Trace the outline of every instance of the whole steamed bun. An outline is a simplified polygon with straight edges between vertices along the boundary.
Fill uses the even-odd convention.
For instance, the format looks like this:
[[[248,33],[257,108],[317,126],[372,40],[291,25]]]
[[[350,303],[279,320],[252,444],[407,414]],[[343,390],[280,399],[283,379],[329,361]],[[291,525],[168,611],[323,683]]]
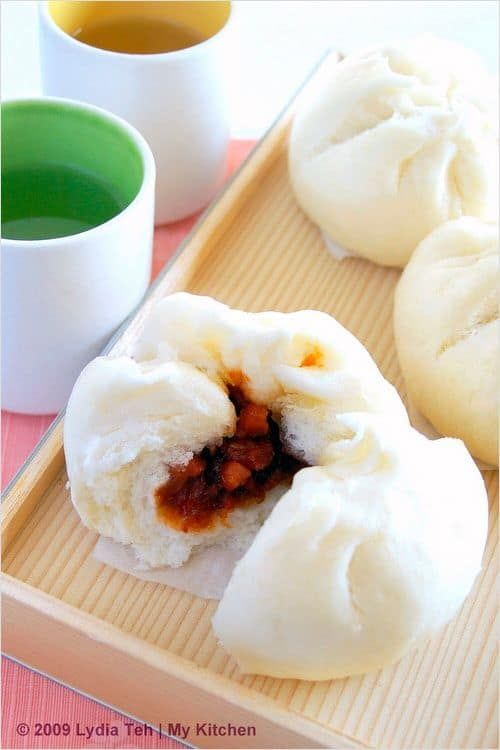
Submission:
[[[289,144],[289,169],[291,182],[299,203],[311,219],[338,245],[382,265],[404,267],[418,243],[439,224],[463,215],[486,218],[496,215],[498,178],[496,85],[474,53],[454,43],[429,36],[422,36],[396,44],[349,55],[341,62],[330,67],[295,116]]]
[[[295,476],[291,490],[280,500],[244,557],[238,562],[212,623],[221,643],[235,656],[242,671],[279,677],[321,680],[368,672],[393,663],[411,648],[417,647],[454,616],[468,593],[480,569],[487,528],[487,499],[481,476],[460,440],[445,439],[430,441],[411,428],[381,423],[379,416],[360,420],[354,415],[346,419],[357,436],[354,441],[344,440],[333,446],[329,465],[304,469]]]
[[[499,358],[500,329],[498,287],[498,225],[466,217],[440,226],[419,245],[402,275],[395,292],[394,323],[396,345],[408,392],[415,405],[441,434],[461,438],[473,455],[490,465],[498,465],[498,402],[500,367]]]

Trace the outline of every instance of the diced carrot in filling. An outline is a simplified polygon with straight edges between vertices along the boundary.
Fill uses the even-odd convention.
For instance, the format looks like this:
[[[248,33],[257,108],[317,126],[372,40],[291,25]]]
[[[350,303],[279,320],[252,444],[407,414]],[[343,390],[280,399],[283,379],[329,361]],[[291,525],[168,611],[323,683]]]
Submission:
[[[170,469],[170,476],[168,481],[170,490],[171,492],[175,492],[185,484],[187,480],[198,476],[203,473],[206,467],[206,461],[198,456],[194,456],[188,464],[182,467]]]
[[[221,483],[224,488],[229,491],[232,491],[245,484],[246,480],[251,476],[251,470],[247,468],[242,464],[233,460],[227,460],[222,465],[220,473],[221,475]]]
[[[303,359],[300,366],[303,367],[319,367],[323,365],[323,352],[316,346],[313,351],[307,354]]]
[[[269,430],[268,415],[268,410],[265,406],[249,403],[242,408],[238,418],[236,436],[262,436],[267,434]]]
[[[227,373],[227,380],[229,384],[231,389],[238,390],[241,394],[241,388],[249,381],[246,375],[240,371],[236,370],[232,370]]]
[[[188,477],[194,477],[198,476],[203,473],[206,467],[206,462],[201,458],[197,456],[194,456],[184,469],[185,475]]]
[[[245,379],[236,373],[230,380],[236,385],[229,385],[229,396],[233,403],[237,414],[237,423],[235,435],[224,439],[218,447],[207,447],[184,467],[170,469],[169,480],[156,489],[155,496],[159,518],[170,527],[185,532],[201,532],[212,528],[217,522],[228,523],[228,515],[236,507],[243,507],[252,502],[262,502],[268,490],[285,481],[289,481],[304,464],[285,452],[280,439],[278,426],[265,406],[253,403],[247,399],[241,387]]]

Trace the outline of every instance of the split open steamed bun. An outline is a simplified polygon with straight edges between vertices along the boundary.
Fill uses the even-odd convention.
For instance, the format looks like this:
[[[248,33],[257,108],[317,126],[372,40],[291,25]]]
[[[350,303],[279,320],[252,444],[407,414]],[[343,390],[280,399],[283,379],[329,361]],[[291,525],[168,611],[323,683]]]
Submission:
[[[180,566],[195,549],[219,543],[237,546],[245,554],[233,573],[214,621],[216,633],[244,670],[273,675],[319,679],[367,671],[390,663],[450,619],[468,592],[480,567],[486,527],[486,493],[476,466],[459,440],[430,441],[412,430],[401,400],[359,341],[329,316],[312,310],[293,313],[243,313],[204,297],[176,293],[159,302],[148,318],[132,357],[100,357],[86,368],[76,384],[68,405],[65,427],[65,449],[73,503],[88,527],[131,545],[142,564]]]
[[[441,434],[462,438],[474,456],[491,465],[498,465],[498,429],[499,349],[500,333],[498,287],[498,225],[470,218],[463,218],[440,226],[420,244],[402,275],[396,290],[394,313],[395,339],[401,366],[409,394],[416,406]]]
[[[209,298],[180,293],[161,300],[152,312],[134,352],[135,357],[99,357],[87,366],[78,379],[67,406],[64,438],[72,500],[86,525],[108,537],[132,545],[140,562],[148,566],[181,565],[196,548],[222,541],[245,549],[277,499],[276,492],[261,502],[234,508],[218,517],[204,529],[182,530],[160,512],[155,492],[204,449],[215,449],[236,432],[236,413],[227,391],[235,379],[255,404],[266,404],[279,426],[288,451],[301,462],[318,463],[332,440],[346,431],[336,416],[353,411],[381,411],[407,423],[407,416],[396,390],[383,379],[367,350],[347,331],[327,314],[315,312],[243,314]]]
[[[496,216],[498,187],[497,122],[496,86],[474,53],[454,43],[429,36],[424,36],[351,55],[328,69],[321,82],[295,116],[289,144],[289,167],[291,182],[299,203],[312,220],[338,245],[380,264],[403,267],[420,241],[433,229],[448,220],[467,215],[483,218]]]
[[[291,490],[283,496],[234,572],[213,620],[215,632],[245,672],[317,680],[368,672],[392,663],[441,628],[458,610],[479,572],[487,525],[487,500],[482,479],[461,441],[446,439],[433,442],[402,424],[381,424],[379,417],[366,420],[355,415],[346,419],[357,438],[336,443],[329,465],[304,469],[295,476]]]

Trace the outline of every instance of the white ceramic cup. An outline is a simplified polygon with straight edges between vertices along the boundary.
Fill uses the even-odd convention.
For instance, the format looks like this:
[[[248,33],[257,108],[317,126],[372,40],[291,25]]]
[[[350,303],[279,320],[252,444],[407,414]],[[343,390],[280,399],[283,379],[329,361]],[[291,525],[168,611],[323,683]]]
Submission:
[[[104,108],[124,118],[140,131],[151,146],[157,167],[156,208],[155,220],[158,225],[185,217],[206,206],[223,180],[229,135],[229,130],[223,71],[223,49],[231,6],[227,0],[165,2],[158,0],[147,2],[88,2],[84,0],[51,0],[40,5],[40,43],[43,92],[49,95],[78,99]],[[154,13],[195,29],[205,40],[193,46],[173,52],[149,54],[131,54],[100,49],[78,41],[71,35],[90,19],[128,14],[136,16]]]
[[[2,169],[10,167],[12,149],[17,149],[15,169],[43,162],[64,162],[83,170],[96,168],[99,177],[99,161],[118,182],[134,179],[124,198],[124,209],[103,223],[79,233],[53,239],[2,239],[1,293],[2,323],[2,407],[10,411],[35,414],[54,413],[64,407],[75,380],[86,363],[100,352],[117,327],[138,304],[149,284],[152,254],[155,167],[151,150],[142,136],[130,125],[116,116],[86,104],[51,98],[19,100],[2,104]],[[21,117],[31,117],[20,129],[16,120],[9,129],[8,106],[21,107]],[[75,119],[70,130],[60,130],[60,124],[67,116]],[[84,135],[91,147],[83,149],[81,139]],[[5,222],[2,232],[8,236]]]

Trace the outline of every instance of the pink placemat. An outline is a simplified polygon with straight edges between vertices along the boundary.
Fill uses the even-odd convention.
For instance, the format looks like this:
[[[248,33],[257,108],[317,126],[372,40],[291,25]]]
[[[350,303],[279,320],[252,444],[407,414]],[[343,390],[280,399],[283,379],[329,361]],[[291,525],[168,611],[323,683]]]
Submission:
[[[180,748],[185,746],[144,727],[114,711],[3,657],[2,662],[2,748],[146,748]],[[7,485],[54,419],[55,415],[40,416],[18,415],[2,411],[2,486]],[[156,276],[199,217],[195,216],[173,224],[157,228],[154,235],[153,279]],[[227,177],[231,174],[247,155],[253,146],[254,141],[232,141],[229,151]],[[50,731],[49,737],[43,734]]]

